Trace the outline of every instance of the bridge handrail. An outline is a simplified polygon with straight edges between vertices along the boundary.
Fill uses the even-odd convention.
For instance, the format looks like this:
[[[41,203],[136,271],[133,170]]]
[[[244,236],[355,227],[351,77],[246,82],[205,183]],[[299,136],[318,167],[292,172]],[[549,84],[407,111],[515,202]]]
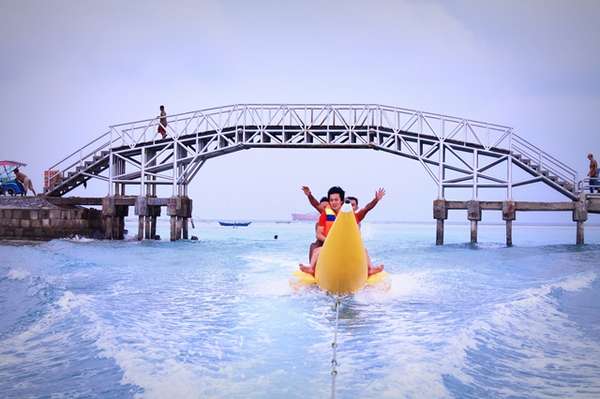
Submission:
[[[376,104],[346,104],[342,103],[322,104],[304,104],[300,103],[290,104],[254,103],[256,104],[234,104],[230,105],[213,107],[180,113],[167,115],[167,119],[178,118],[189,115],[194,115],[200,113],[209,113],[210,111],[223,110],[231,108],[258,108],[276,110],[286,107],[296,109],[322,109],[328,107],[333,107],[339,109],[355,109],[362,110],[366,108],[379,109],[384,109],[394,111],[398,111],[409,114],[420,114],[443,120],[459,122],[466,121],[473,125],[502,129],[510,129],[509,126],[458,117],[406,108]],[[141,123],[145,123],[160,120],[159,116],[156,117],[110,125],[110,128],[114,128]],[[178,120],[186,120],[185,118]]]
[[[582,179],[577,182],[577,192],[580,193],[585,192],[585,191],[590,189],[591,188],[598,190],[600,190],[600,178],[596,177],[596,178],[585,177],[587,178]],[[598,193],[591,193],[585,195],[600,196],[600,192],[596,192]],[[591,179],[595,179],[595,184],[591,184],[590,181]]]
[[[411,109],[377,104],[234,104],[167,115],[167,136],[178,137],[191,126],[194,119],[210,117],[207,123],[217,129],[224,128],[226,124],[241,125],[239,116],[243,115],[246,122],[246,115],[256,122],[255,117],[268,119],[276,116],[278,111],[291,110],[298,124],[304,126],[311,126],[317,121],[312,118],[315,113],[317,119],[324,118],[319,122],[330,124],[330,116],[335,120],[336,114],[328,111],[336,111],[341,118],[353,116],[347,114],[343,115],[339,112],[355,111],[354,118],[359,117],[362,121],[354,119],[350,122],[346,120],[343,121],[352,126],[384,126],[387,122],[397,126],[387,126],[396,129],[400,129],[400,119],[390,122],[386,113],[395,113],[409,117],[403,123],[411,122],[405,130],[419,134],[429,130],[440,139],[451,138],[464,131],[465,142],[476,142],[489,148],[495,147],[507,141],[513,129],[508,126]],[[123,146],[127,144],[133,147],[146,139],[150,130],[155,138],[159,133],[152,128],[159,125],[160,115],[156,117],[112,125],[110,129],[121,138]],[[439,121],[441,125],[435,128],[429,123],[433,120]],[[181,126],[181,122],[185,124],[182,132],[174,126]],[[310,111],[310,120],[307,119],[306,111]],[[269,122],[280,123],[271,118]],[[224,125],[222,117],[227,118]],[[445,124],[451,122],[454,126]]]
[[[74,167],[83,163],[83,161],[96,154],[106,148],[111,146],[116,140],[109,140],[95,147],[90,152],[89,148],[96,143],[110,135],[110,130],[95,139],[74,151],[61,160],[57,162],[48,168],[47,171],[57,170],[50,178],[52,179],[57,175],[64,177],[64,174],[69,171]],[[48,187],[50,190],[52,187]],[[64,165],[68,163],[65,167]]]
[[[544,167],[549,171],[566,181],[568,181],[575,184],[577,179],[578,172],[557,159],[522,137],[514,133],[513,133],[511,146],[513,151],[515,150],[533,161],[539,162],[540,170]]]
[[[430,131],[441,140],[464,136],[465,142],[477,142],[486,148],[506,146],[509,151],[518,153],[538,163],[554,175],[576,184],[577,172],[565,164],[517,134],[509,126],[405,108],[378,104],[280,104],[265,103],[261,104],[236,104],[212,107],[175,114],[166,115],[168,136],[175,138],[193,132],[198,135],[200,126],[204,123],[218,131],[226,127],[253,124],[282,124],[288,113],[277,114],[283,110],[290,110],[290,124],[293,118],[299,125],[310,126],[314,123],[330,126],[332,116],[334,125],[343,123],[353,126],[379,126],[421,134]],[[60,168],[62,174],[100,151],[120,144],[134,146],[146,141],[148,131],[154,139],[158,136],[158,131],[151,129],[160,123],[160,115],[150,118],[111,125],[107,132],[72,153],[48,169]],[[108,140],[90,151],[91,147],[103,139]],[[339,123],[335,123],[336,114],[343,120]],[[197,117],[198,125],[192,123]],[[253,121],[247,123],[247,116]],[[401,116],[405,122],[401,126]],[[310,120],[306,111],[310,111]],[[317,110],[315,120],[313,116]]]
[[[547,153],[543,150],[538,147],[522,137],[515,133],[513,133],[513,140],[517,140],[526,144],[533,149],[538,152],[543,154],[548,158],[552,160],[567,170],[575,174],[577,173],[576,170],[570,167],[556,158]]]

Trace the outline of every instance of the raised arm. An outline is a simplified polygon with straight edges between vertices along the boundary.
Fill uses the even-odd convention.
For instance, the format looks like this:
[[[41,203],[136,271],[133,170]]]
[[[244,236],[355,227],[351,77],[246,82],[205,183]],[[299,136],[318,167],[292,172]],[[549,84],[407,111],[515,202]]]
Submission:
[[[302,190],[307,197],[311,206],[313,206],[319,213],[322,211],[320,207],[319,201],[313,196],[309,187],[307,186],[302,186]]]
[[[385,189],[381,188],[379,188],[376,192],[374,198],[361,209],[357,212],[357,214],[358,218],[362,220],[366,215],[369,211],[371,211],[384,196],[385,194]]]

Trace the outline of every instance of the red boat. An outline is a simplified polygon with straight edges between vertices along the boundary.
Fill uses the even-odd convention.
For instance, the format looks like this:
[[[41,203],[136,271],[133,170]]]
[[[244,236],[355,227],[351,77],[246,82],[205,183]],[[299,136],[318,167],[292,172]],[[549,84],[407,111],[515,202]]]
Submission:
[[[319,216],[317,213],[313,212],[314,213],[302,213],[304,214],[296,213],[292,213],[292,220],[295,221],[317,221]]]

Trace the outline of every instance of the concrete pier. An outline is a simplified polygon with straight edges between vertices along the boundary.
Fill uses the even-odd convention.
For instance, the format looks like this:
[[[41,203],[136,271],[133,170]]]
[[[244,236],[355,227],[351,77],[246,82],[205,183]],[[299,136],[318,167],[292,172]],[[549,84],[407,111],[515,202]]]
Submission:
[[[502,204],[502,217],[506,224],[506,244],[508,247],[512,246],[512,223],[516,218],[516,205],[514,201],[504,201]]]
[[[161,213],[160,205],[151,205],[161,200],[155,197],[144,196],[140,196],[135,199],[135,214],[138,215],[138,231],[137,238],[138,240],[147,239],[154,239],[156,232],[156,228],[157,218]]]
[[[107,196],[102,199],[102,214],[104,225],[105,239],[118,239],[120,240],[124,238],[124,219],[128,214],[128,205],[122,203],[120,196]]]
[[[581,200],[576,202],[573,210],[573,216],[572,218],[575,223],[576,221],[576,245],[583,245],[585,240],[584,239],[584,223],[588,217],[588,211],[587,202]]]
[[[522,212],[538,211],[543,212],[572,212],[572,218],[576,225],[576,245],[584,245],[584,224],[588,217],[588,213],[600,213],[600,199],[582,196],[578,201],[562,202],[538,202],[516,201],[450,201],[442,199],[433,200],[433,215],[436,220],[436,245],[443,245],[444,229],[444,222],[447,218],[448,210],[467,210],[467,217],[470,222],[470,243],[477,243],[478,223],[481,219],[483,211],[493,210],[502,211],[502,217],[506,224],[506,246],[512,246],[512,223],[516,218],[517,211]]]
[[[480,204],[480,202],[472,200],[467,203],[468,219],[470,222],[470,243],[477,243],[477,233],[478,222],[481,221],[482,215]]]
[[[169,197],[167,205],[167,213],[170,217],[170,240],[175,241],[181,239],[185,224],[185,236],[187,236],[187,219],[191,218],[192,210],[192,201],[189,197],[183,196],[179,196],[175,197]]]
[[[445,199],[438,199],[434,200],[433,207],[433,218],[437,220],[436,231],[436,245],[443,245],[444,241],[444,220],[446,220],[448,216],[448,208]]]

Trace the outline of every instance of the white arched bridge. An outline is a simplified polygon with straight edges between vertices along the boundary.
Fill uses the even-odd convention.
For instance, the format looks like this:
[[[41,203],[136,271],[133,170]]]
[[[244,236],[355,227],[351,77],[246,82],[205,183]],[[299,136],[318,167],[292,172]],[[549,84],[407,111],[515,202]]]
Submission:
[[[481,189],[506,189],[506,199],[512,199],[514,187],[543,183],[572,200],[578,199],[577,172],[573,169],[515,133],[512,127],[438,114],[376,104],[237,104],[166,116],[166,138],[158,134],[160,119],[156,118],[115,125],[102,135],[49,168],[50,174],[45,192],[49,196],[62,196],[91,179],[106,181],[108,195],[124,195],[126,185],[138,185],[140,195],[155,195],[157,185],[171,185],[174,196],[187,194],[187,186],[208,159],[236,151],[253,148],[286,148],[371,149],[383,151],[418,161],[438,188],[438,198],[444,198],[447,190],[455,188],[470,188],[476,200]],[[515,166],[523,172],[517,180],[513,171]]]

